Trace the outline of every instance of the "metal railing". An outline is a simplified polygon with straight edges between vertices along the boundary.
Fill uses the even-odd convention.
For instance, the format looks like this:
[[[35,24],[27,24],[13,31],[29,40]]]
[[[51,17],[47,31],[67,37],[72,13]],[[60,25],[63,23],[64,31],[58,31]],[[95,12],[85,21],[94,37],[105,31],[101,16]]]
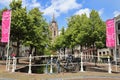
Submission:
[[[16,72],[14,71],[18,68],[16,68],[17,64],[16,63],[17,59],[27,59],[28,61],[28,63],[24,63],[26,64],[23,66],[28,66],[28,74],[31,74],[32,72],[32,66],[41,66],[45,65],[46,67],[47,69],[48,67],[49,64],[50,68],[48,72],[48,68],[47,70],[46,68],[46,73],[53,73],[53,67],[55,64],[59,71],[60,69],[60,68],[62,65],[65,66],[69,64],[73,64],[71,65],[77,64],[73,62],[69,63],[71,62],[65,63],[61,63],[61,59],[62,61],[64,57],[66,59],[67,56],[65,55],[54,55],[48,56],[50,55],[38,56],[31,56],[31,55],[28,57],[14,57],[10,59],[10,56],[7,63],[9,64],[6,64],[6,70],[9,71]],[[94,64],[94,61],[88,61],[86,57],[93,57],[94,60],[94,57],[98,57],[96,56],[91,55],[93,56],[89,55],[86,55],[88,56],[83,55],[83,53],[82,53],[76,57],[81,58],[80,59],[80,66],[79,64],[80,68],[79,71],[82,72],[84,72],[84,66],[88,67],[87,66],[87,65],[84,64],[92,64],[90,63]],[[113,69],[112,71],[112,66],[115,66],[111,64],[111,61],[109,55],[107,58],[107,63],[101,63],[103,62],[100,63],[100,62],[96,64],[102,65],[101,64],[107,66],[108,73],[112,73]],[[43,64],[32,64],[32,60],[35,58],[49,58],[48,62],[47,62]],[[120,66],[116,65],[115,64],[116,68],[117,71],[115,72],[118,72],[118,67]],[[10,68],[12,65],[12,69]],[[71,56],[75,57],[74,55]],[[56,58],[56,60],[53,59]],[[74,65],[73,67],[75,67]]]

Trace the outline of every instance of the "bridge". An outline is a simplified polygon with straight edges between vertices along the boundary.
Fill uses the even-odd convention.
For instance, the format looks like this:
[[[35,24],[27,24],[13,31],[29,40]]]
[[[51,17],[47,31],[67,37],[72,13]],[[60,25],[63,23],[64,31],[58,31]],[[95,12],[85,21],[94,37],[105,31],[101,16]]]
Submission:
[[[63,56],[63,61],[60,60],[61,61],[60,63],[60,67],[64,67],[58,74],[56,70],[55,72],[55,68],[57,68],[58,67],[54,61],[55,60],[59,60],[59,58],[59,56],[57,55],[53,55],[49,56],[36,56],[22,57],[18,57],[10,59],[8,59],[8,63],[6,68],[6,62],[5,60],[1,60],[0,63],[0,67],[4,67],[3,69],[1,68],[0,69],[2,69],[2,71],[6,74],[8,74],[12,72],[12,74],[16,73],[18,74],[22,74],[23,76],[23,74],[28,76],[29,75],[33,75],[38,76],[38,75],[43,77],[44,75],[45,79],[46,80],[66,80],[66,79],[68,80],[73,79],[75,80],[84,78],[85,79],[92,78],[96,79],[94,78],[105,78],[105,79],[109,78],[113,78],[118,79],[119,77],[115,75],[119,75],[120,73],[120,65],[118,64],[116,65],[111,63],[110,59],[109,58],[108,56],[108,60],[105,62],[96,62],[97,66],[95,66],[95,63],[90,60],[91,61],[84,60],[84,56],[81,56],[81,54],[78,58],[81,60],[76,60],[80,63],[77,66],[79,66],[79,69],[77,69],[77,71],[72,70],[68,71],[64,70],[66,64],[67,65],[69,64],[64,60],[65,58],[65,56]],[[35,73],[35,69],[33,68],[39,68],[39,70],[38,71],[43,69],[43,68],[39,66],[44,66],[44,71],[40,73]],[[74,65],[75,65],[75,66],[71,66],[73,67],[71,68],[75,67],[76,62],[74,64],[74,60],[70,60],[73,62],[71,64],[69,61],[70,65]],[[35,59],[39,61],[40,60],[38,59],[43,60],[41,64],[41,61],[40,63],[38,62],[34,62],[34,58]],[[16,59],[19,59],[19,64],[16,63]],[[47,72],[46,69],[46,64],[47,66]],[[43,80],[45,80],[41,78],[41,77],[39,78]],[[95,74],[100,74],[98,75]],[[7,70],[7,73],[6,72]],[[55,76],[57,77],[54,77]],[[111,77],[112,76],[114,77]]]

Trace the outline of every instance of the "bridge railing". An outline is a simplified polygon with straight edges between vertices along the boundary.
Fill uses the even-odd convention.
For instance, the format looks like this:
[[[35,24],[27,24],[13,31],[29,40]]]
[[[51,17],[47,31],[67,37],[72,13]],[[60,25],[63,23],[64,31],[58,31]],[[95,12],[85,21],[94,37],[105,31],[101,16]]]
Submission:
[[[27,66],[28,66],[28,74],[31,74],[32,72],[32,66],[43,66],[43,65],[47,67],[48,68],[47,66],[49,65],[50,67],[49,72],[52,73],[53,73],[53,67],[55,63],[53,61],[54,58],[57,58],[55,59],[60,61],[56,64],[58,64],[59,64],[61,60],[66,59],[67,57],[67,55],[50,55],[38,56],[34,56],[30,55],[29,57],[14,57],[10,59],[10,58],[9,56],[8,63],[7,65],[6,63],[7,69],[7,71],[15,72],[17,69],[17,65],[19,65],[21,65],[19,64],[17,64],[16,60],[17,62],[17,59],[21,59],[20,63],[24,63],[24,64],[20,64],[22,65],[24,66],[22,67]],[[83,55],[83,53],[79,54],[78,56],[72,55],[74,58],[80,58],[80,66],[79,64],[80,68],[79,71],[82,72],[86,71],[84,70],[84,66],[87,67],[90,63],[90,65],[94,65],[95,63],[95,67],[91,67],[90,69],[94,68],[95,69],[100,69],[100,67],[104,65],[106,68],[109,74],[110,73],[115,72],[114,69],[115,68],[117,73],[118,71],[119,73],[119,65],[115,64],[117,65],[113,65],[109,56],[107,56],[106,61],[100,61],[96,60],[98,61],[93,60],[98,58],[98,56],[88,55]],[[50,60],[48,62],[48,60],[44,63],[37,64],[33,64],[32,60],[34,60],[34,58],[46,58]],[[22,61],[22,59],[28,60],[26,61]],[[67,65],[67,63],[66,63],[62,65]],[[60,64],[59,66],[57,65],[57,67],[60,67]],[[45,72],[48,73],[48,71]],[[99,68],[98,66],[99,64]],[[89,59],[90,58],[92,59]]]

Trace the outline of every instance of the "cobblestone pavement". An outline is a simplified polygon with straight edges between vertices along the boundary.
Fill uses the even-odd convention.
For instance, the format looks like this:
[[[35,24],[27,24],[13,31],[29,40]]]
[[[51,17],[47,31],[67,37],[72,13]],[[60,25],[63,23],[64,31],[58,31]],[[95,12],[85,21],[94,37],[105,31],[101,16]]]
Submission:
[[[77,77],[67,78],[58,78],[46,79],[49,80],[88,80],[89,79],[93,80],[102,79],[106,80],[111,79],[112,80],[116,80],[120,79],[120,77],[116,76],[75,76]]]
[[[0,65],[0,80],[120,80],[120,73],[113,73],[109,74],[108,72],[99,72],[87,71],[83,72],[71,73],[66,73],[52,74],[30,74],[18,72],[11,73],[13,72],[9,71],[11,72],[5,71],[5,65]]]
[[[0,80],[15,80],[17,79],[5,78],[0,78]]]

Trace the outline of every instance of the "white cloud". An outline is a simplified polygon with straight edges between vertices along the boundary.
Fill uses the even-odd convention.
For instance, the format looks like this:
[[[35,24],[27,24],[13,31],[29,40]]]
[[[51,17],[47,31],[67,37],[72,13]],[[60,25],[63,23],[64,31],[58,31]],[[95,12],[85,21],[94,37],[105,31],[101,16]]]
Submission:
[[[3,5],[8,7],[11,1],[12,3],[12,0],[0,0],[0,5]],[[24,6],[28,6],[29,4],[28,5],[28,0],[22,0],[23,3],[21,4]],[[16,1],[17,1],[18,0],[16,0]]]
[[[38,2],[36,1],[38,0],[22,0],[22,6],[25,7],[25,6],[29,8],[33,8],[36,7],[41,8],[41,4]],[[0,0],[0,5],[3,5],[8,7],[10,3],[12,0]],[[17,1],[18,0],[16,0],[16,1]]]
[[[0,5],[9,6],[11,0],[0,0]]]
[[[36,1],[38,0],[32,0],[31,7],[41,7],[41,4],[38,2]]]
[[[22,0],[22,6],[25,7],[25,6],[29,8],[33,8],[36,7],[41,8],[41,4],[38,2],[36,1],[38,0]]]
[[[46,15],[51,16],[54,12],[56,16],[58,16],[62,13],[66,13],[70,10],[77,9],[82,7],[82,5],[77,3],[76,0],[51,0],[51,5],[44,9],[43,8],[44,15]]]
[[[30,5],[28,0],[22,0],[22,6],[25,7],[26,5],[26,7]]]
[[[104,8],[103,8],[98,11],[98,12],[100,16],[103,14],[104,10]]]
[[[81,9],[75,13],[75,15],[79,15],[86,14],[88,18],[89,16],[90,18],[90,15],[91,9],[87,8],[83,9]],[[104,8],[103,8],[98,11],[98,12],[100,16],[103,14],[104,10]]]
[[[115,18],[116,17],[119,15],[120,15],[120,11],[114,11],[113,13]]]
[[[77,3],[77,0],[49,0],[51,4],[50,6],[46,5],[48,6],[44,5],[46,6],[41,6],[40,2],[39,2],[36,0],[22,0],[22,7],[27,7],[29,9],[36,7],[38,7],[43,13],[44,11],[44,15],[51,16],[53,15],[53,12],[57,18],[58,15],[59,17],[61,13],[67,13],[69,10],[78,9],[82,7],[82,4]],[[0,4],[4,5],[2,4],[9,6],[10,1],[13,1],[11,0],[3,0],[5,1],[0,0]]]
[[[81,9],[75,13],[75,15],[79,15],[86,14],[88,18],[90,15],[89,15],[91,11],[91,9],[87,8],[83,9]]]

